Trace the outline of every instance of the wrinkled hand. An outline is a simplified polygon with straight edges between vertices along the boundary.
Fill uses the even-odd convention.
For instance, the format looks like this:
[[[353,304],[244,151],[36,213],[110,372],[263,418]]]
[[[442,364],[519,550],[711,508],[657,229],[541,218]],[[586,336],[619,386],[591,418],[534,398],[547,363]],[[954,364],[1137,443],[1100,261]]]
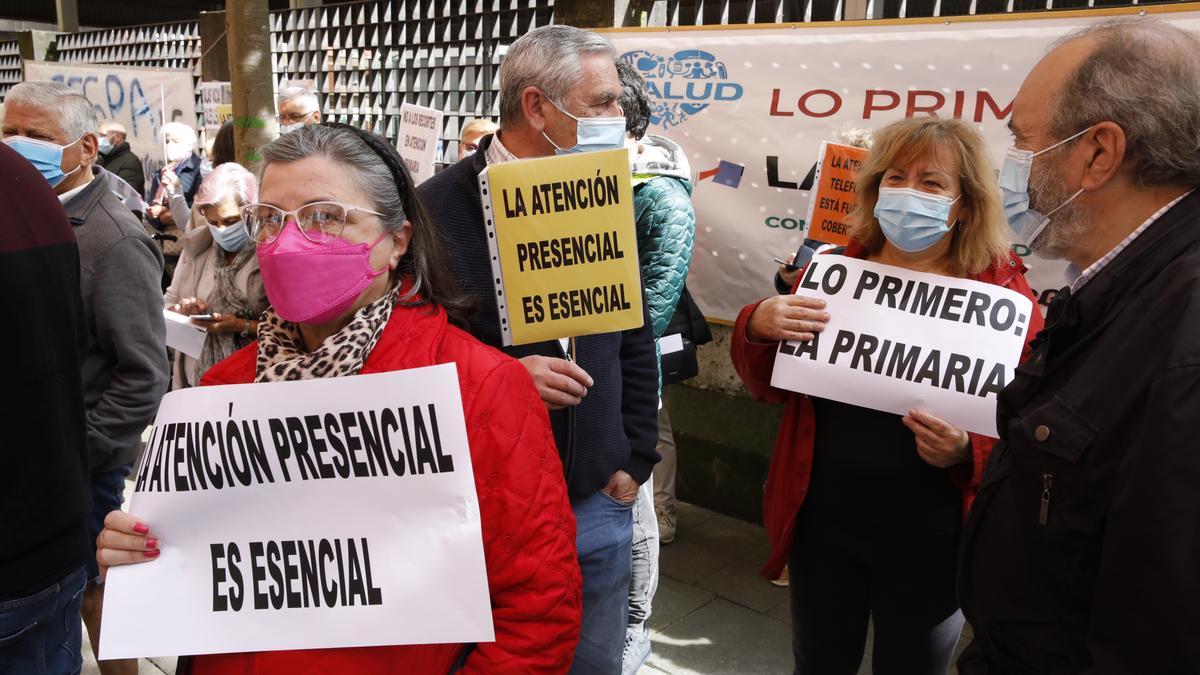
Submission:
[[[162,170],[160,182],[168,194],[174,194],[178,189],[180,185],[179,177],[170,169],[165,167]]]
[[[603,491],[615,500],[627,504],[631,503],[636,499],[639,487],[638,482],[629,474],[623,470],[617,470],[610,478]]]
[[[949,468],[968,461],[971,457],[969,434],[934,416],[919,410],[912,410],[901,420],[915,435],[918,454],[926,463],[939,468]]]
[[[786,265],[780,265],[778,270],[781,280],[789,287],[794,287],[795,283],[801,272],[801,268],[790,268]],[[790,264],[794,262],[796,255],[793,253],[788,256],[787,261]]]
[[[747,337],[755,341],[766,342],[785,340],[808,341],[813,339],[816,333],[823,331],[830,316],[828,312],[823,311],[826,304],[824,300],[799,295],[777,295],[761,302],[750,317],[747,327]]]
[[[209,313],[211,308],[205,300],[193,296],[189,296],[182,299],[168,309],[177,313],[189,316],[196,314],[202,314]]]
[[[157,558],[161,552],[159,540],[151,535],[149,526],[125,512],[115,509],[106,516],[103,529],[96,540],[97,550],[96,555],[101,577],[105,577],[109,567],[113,566],[146,562]]]
[[[234,315],[228,314],[214,313],[212,320],[191,319],[193,324],[205,328],[208,332],[219,333],[235,332],[239,333],[247,329],[247,320],[241,318]]]
[[[579,404],[587,392],[587,388],[593,385],[593,379],[581,368],[573,362],[562,359],[535,355],[519,359],[533,379],[540,397],[549,409],[559,409]]]

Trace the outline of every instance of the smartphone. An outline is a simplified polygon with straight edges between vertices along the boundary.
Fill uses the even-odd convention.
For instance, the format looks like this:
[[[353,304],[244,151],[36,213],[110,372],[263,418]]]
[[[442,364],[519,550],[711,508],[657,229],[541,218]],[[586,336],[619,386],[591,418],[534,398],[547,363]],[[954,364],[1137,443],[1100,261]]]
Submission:
[[[189,319],[195,320],[206,321],[210,321],[214,320],[216,315],[211,313],[206,314],[198,314],[190,315]]]
[[[789,271],[794,271],[807,264],[811,257],[812,253],[812,249],[807,248],[803,241],[796,252],[792,263],[789,263],[782,259],[775,257],[772,258],[775,262],[783,266]]]

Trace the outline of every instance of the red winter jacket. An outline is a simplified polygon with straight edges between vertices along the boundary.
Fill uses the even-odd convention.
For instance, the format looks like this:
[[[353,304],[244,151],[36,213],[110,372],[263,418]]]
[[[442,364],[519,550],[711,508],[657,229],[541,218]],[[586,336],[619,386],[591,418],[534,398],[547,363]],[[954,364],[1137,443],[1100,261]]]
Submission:
[[[815,417],[811,401],[806,395],[771,387],[770,383],[778,342],[753,342],[746,337],[749,318],[759,303],[754,303],[743,308],[736,321],[731,342],[731,355],[736,370],[754,398],[761,401],[786,404],[780,428],[772,454],[764,496],[764,525],[771,543],[771,557],[761,570],[763,576],[773,580],[780,576],[791,548],[795,521],[808,488],[814,451]],[[964,517],[974,495],[995,439],[970,433],[973,461],[948,470],[950,477],[963,491]],[[1007,259],[999,260],[992,268],[968,278],[1001,286],[1017,291],[1036,302],[1024,276],[1025,267],[1018,256],[1010,253]],[[1043,316],[1035,309],[1031,318],[1022,359],[1029,353],[1029,343],[1043,327]],[[866,258],[866,250],[853,240],[842,254],[854,258]]]
[[[473,648],[460,673],[566,673],[579,638],[582,606],[581,579],[575,547],[575,522],[567,497],[562,468],[545,409],[524,366],[448,324],[444,311],[397,306],[362,370],[363,375],[456,362],[480,510],[484,550],[496,640]],[[194,656],[193,675],[343,675],[364,674],[447,675],[465,649],[460,643],[427,645],[325,649]],[[252,383],[257,349],[253,343],[211,368],[203,378],[201,385]]]

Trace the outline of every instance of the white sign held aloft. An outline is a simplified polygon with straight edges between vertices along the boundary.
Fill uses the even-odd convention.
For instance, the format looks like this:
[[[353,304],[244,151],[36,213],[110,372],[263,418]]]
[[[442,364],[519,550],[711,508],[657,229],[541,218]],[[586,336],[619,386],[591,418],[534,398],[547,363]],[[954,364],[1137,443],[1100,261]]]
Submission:
[[[137,473],[130,512],[150,524],[152,534],[161,540],[161,556],[153,561],[109,570],[100,656],[105,659],[149,656],[412,644],[493,642],[494,636],[477,498],[455,365],[443,365],[389,373],[291,382],[190,388],[170,393],[163,400]]]
[[[443,113],[435,109],[404,103],[401,107],[401,122],[399,126],[398,150],[414,180],[418,185],[434,175],[434,163],[436,159],[439,139],[441,133]]]
[[[968,431],[996,437],[996,396],[1011,379],[1026,340],[1034,304],[1020,293],[989,283],[918,272],[838,255],[819,255],[806,267],[796,294],[825,300],[831,318],[817,338],[809,342],[781,341],[772,376],[771,386],[901,415],[920,409]]]

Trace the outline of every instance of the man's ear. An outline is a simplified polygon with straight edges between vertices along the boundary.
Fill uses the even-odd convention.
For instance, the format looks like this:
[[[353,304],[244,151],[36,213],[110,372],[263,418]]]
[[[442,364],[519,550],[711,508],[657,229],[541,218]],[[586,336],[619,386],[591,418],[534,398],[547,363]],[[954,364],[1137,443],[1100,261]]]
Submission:
[[[545,105],[552,105],[539,88],[532,86],[528,86],[521,92],[521,104],[524,120],[534,132],[539,133],[544,132],[546,125],[546,116]]]
[[[93,133],[84,133],[78,144],[81,153],[80,158],[81,163],[94,163],[98,153],[99,144],[98,137]]]
[[[1080,146],[1087,149],[1087,164],[1084,168],[1081,187],[1089,191],[1100,189],[1120,173],[1123,167],[1126,151],[1126,135],[1120,126],[1112,122],[1102,122],[1097,124],[1080,138]]]

